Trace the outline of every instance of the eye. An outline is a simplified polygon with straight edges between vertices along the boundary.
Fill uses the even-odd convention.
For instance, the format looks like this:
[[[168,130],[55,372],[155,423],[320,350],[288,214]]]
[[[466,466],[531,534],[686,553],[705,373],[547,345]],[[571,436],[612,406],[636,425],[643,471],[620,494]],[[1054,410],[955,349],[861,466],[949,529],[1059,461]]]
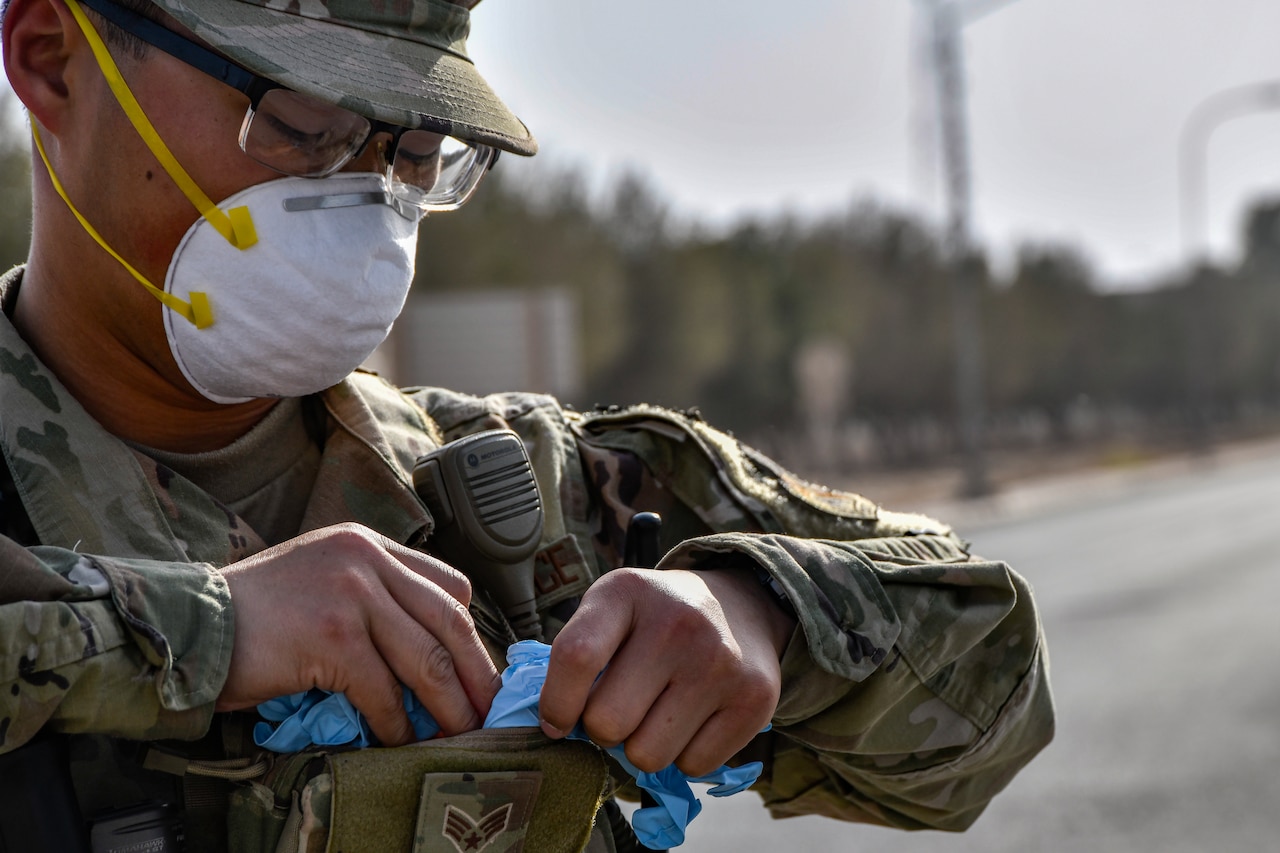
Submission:
[[[281,141],[286,142],[296,147],[311,149],[325,144],[326,138],[331,135],[330,131],[310,132],[291,124],[278,115],[274,113],[259,117],[266,119],[267,129]]]
[[[417,152],[401,148],[396,151],[397,161],[404,160],[406,166],[416,169],[422,168],[426,166],[432,166],[439,161],[440,155],[439,148],[428,152]]]
[[[424,164],[437,162],[440,158],[443,144],[446,138],[440,134],[418,130],[405,132],[401,137],[396,150],[397,158],[404,156],[413,164]]]

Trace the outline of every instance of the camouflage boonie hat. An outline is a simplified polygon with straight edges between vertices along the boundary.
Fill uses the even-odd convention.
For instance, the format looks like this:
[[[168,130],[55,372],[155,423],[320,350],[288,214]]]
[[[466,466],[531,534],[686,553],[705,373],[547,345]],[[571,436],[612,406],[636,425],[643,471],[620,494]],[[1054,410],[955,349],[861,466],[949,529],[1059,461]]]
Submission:
[[[470,27],[470,8],[479,0],[311,0],[151,0],[231,60],[253,72],[295,90],[344,107],[365,116],[403,126],[425,128],[523,155],[534,155],[538,145],[526,127],[488,86],[466,54],[465,43]]]

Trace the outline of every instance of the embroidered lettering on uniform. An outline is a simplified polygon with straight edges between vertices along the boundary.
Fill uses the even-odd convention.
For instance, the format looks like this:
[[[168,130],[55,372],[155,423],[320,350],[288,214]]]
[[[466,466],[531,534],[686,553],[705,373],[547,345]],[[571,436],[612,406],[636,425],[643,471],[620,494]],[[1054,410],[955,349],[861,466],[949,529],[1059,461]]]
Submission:
[[[494,841],[507,827],[513,805],[509,803],[495,809],[475,820],[468,814],[452,805],[446,805],[442,835],[449,839],[459,853],[478,853]]]
[[[546,561],[539,560],[536,565],[535,586],[538,594],[544,596],[557,589],[580,580],[579,574],[568,574],[565,568],[575,562],[576,556],[563,540],[544,551],[540,556],[545,556]]]

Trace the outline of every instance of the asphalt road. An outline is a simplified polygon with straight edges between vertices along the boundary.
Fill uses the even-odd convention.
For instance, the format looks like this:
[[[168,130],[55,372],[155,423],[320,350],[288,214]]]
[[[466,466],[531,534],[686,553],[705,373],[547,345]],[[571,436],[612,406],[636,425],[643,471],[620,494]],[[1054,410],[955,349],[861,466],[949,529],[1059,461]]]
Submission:
[[[1057,739],[1009,786],[967,834],[907,833],[816,818],[771,821],[750,792],[719,801],[703,797],[705,811],[692,825],[683,852],[850,850],[860,853],[1146,851],[1199,853],[1280,850],[1280,581],[1280,448],[1212,459],[1159,476],[1092,488],[1083,481],[1055,508],[961,529],[979,554],[1009,561],[1035,586],[1050,647],[1051,675],[1059,719]]]

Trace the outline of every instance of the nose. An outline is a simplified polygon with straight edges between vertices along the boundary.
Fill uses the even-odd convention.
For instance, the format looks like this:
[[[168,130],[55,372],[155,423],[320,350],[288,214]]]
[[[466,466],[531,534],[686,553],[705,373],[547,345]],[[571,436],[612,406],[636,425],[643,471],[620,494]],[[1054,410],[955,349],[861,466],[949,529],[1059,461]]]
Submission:
[[[389,133],[381,132],[372,135],[359,155],[354,158],[343,167],[342,171],[353,172],[369,172],[384,173],[388,165],[387,156],[392,138]]]

